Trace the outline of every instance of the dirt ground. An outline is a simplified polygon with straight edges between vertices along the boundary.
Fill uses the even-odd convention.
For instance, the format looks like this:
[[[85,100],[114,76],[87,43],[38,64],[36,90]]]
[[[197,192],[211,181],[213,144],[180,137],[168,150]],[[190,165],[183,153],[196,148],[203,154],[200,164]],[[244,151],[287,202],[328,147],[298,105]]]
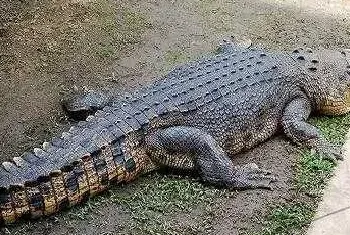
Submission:
[[[61,93],[71,89],[85,87],[89,89],[112,87],[121,91],[128,90],[150,82],[170,70],[174,65],[212,53],[221,39],[234,35],[238,38],[250,38],[254,44],[273,50],[287,50],[303,45],[313,48],[321,47],[338,49],[343,48],[350,48],[350,19],[343,11],[332,11],[325,7],[321,8],[295,1],[286,1],[178,0],[167,1],[163,0],[128,1],[120,0],[66,0],[20,1],[0,1],[0,104],[2,108],[0,115],[0,160],[9,159],[37,146],[66,129],[70,123],[63,114],[59,104]],[[205,234],[239,234],[241,228],[258,228],[257,220],[267,209],[270,204],[292,199],[292,169],[297,150],[284,139],[278,138],[266,143],[251,153],[235,158],[240,163],[253,160],[266,168],[272,168],[279,178],[272,191],[260,190],[238,192],[234,198],[222,200],[215,210],[212,230]],[[26,226],[26,231],[32,234],[115,234],[120,226],[128,221],[128,214],[117,205],[112,204],[100,209],[100,215],[92,221],[82,221],[70,226],[60,221],[59,215],[57,221],[46,220]],[[198,220],[192,219],[189,226],[200,226]],[[187,216],[192,217],[200,217],[201,213],[197,211]]]

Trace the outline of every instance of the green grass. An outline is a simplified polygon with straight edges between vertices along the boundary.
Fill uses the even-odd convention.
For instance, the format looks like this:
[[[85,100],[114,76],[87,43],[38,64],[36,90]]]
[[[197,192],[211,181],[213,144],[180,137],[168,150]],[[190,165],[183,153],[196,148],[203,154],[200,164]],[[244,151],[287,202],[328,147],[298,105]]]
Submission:
[[[262,235],[287,235],[294,234],[292,235],[302,234],[302,230],[311,220],[314,214],[314,207],[310,206],[305,203],[293,203],[289,205],[279,205],[273,208],[270,214],[265,222],[265,226],[262,231],[257,234]]]
[[[301,155],[297,161],[296,173],[295,178],[295,185],[298,191],[303,192],[312,197],[318,197],[318,198],[322,196],[322,192],[328,180],[332,175],[333,169],[334,171],[335,164],[326,160],[322,160],[317,156],[310,153],[310,151],[304,151]]]
[[[348,115],[334,117],[330,117],[326,116],[322,117],[316,117],[311,119],[310,122],[319,128],[325,137],[330,141],[334,143],[341,144],[343,144],[345,140],[346,133],[347,133],[350,127],[350,114],[346,114]]]
[[[147,177],[137,184],[133,184],[111,190],[105,199],[122,206],[132,219],[127,229],[131,228],[131,232],[137,234],[175,234],[181,232],[181,224],[176,224],[177,222],[173,220],[173,216],[180,215],[184,213],[190,212],[200,206],[204,211],[203,217],[199,218],[202,222],[202,228],[193,228],[189,227],[185,228],[187,234],[196,234],[201,229],[211,227],[208,222],[213,215],[210,213],[212,209],[214,199],[227,196],[228,190],[220,190],[213,187],[207,187],[195,180],[153,174]],[[84,213],[82,219],[86,219],[86,216],[91,216],[96,207],[97,208],[104,199],[95,199],[88,205],[83,207],[83,210],[77,210],[69,213],[70,219],[74,219],[78,215]]]
[[[335,167],[335,164],[328,161],[320,159],[317,155],[313,154],[308,150],[304,149],[297,160],[295,170],[295,176],[294,181],[296,192],[295,201],[279,205],[272,206],[270,210],[269,214],[263,223],[263,228],[257,235],[279,235],[300,234],[304,234],[306,228],[311,222],[317,208],[317,205],[323,194],[323,190],[331,176]],[[345,136],[350,126],[350,115],[335,117],[319,117],[313,118],[309,121],[319,128],[325,137],[331,142],[337,144],[343,144],[345,140]]]

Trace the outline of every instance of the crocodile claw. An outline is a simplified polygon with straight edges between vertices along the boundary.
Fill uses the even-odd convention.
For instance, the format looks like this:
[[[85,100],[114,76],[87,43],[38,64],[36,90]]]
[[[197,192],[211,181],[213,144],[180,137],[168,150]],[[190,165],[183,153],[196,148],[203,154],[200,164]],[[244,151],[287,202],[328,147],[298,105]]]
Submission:
[[[254,163],[244,165],[235,167],[236,172],[234,177],[235,185],[234,187],[243,188],[262,188],[271,189],[271,183],[277,181],[276,176],[272,175],[270,171],[262,169],[261,169]]]
[[[337,160],[342,160],[344,159],[342,151],[342,147],[338,145],[332,144],[326,141],[321,140],[312,150],[312,153],[314,153],[318,154],[321,159],[324,159],[329,160],[334,163],[336,164],[337,162]]]

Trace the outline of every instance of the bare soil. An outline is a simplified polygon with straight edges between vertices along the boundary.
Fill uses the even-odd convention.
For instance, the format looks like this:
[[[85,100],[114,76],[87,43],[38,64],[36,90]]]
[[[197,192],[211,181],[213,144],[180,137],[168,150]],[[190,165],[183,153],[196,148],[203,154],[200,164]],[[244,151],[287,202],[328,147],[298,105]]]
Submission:
[[[281,5],[277,1],[185,0],[178,1],[154,0],[139,1],[114,0],[68,0],[18,1],[0,1],[0,103],[2,112],[0,112],[0,160],[5,160],[20,155],[63,131],[69,127],[70,122],[63,113],[59,104],[61,93],[70,90],[75,87],[93,89],[112,87],[121,91],[133,89],[157,79],[178,64],[212,53],[220,41],[233,35],[239,38],[250,38],[254,44],[273,50],[287,50],[303,45],[313,48],[321,47],[337,49],[350,47],[350,18],[342,13],[304,8],[297,4]],[[279,181],[275,183],[273,191],[263,190],[252,190],[240,192],[233,197],[218,200],[212,222],[213,228],[204,234],[235,234],[247,230],[258,230],[260,225],[258,222],[271,204],[293,199],[292,187],[293,167],[297,149],[282,138],[275,138],[249,153],[233,158],[238,163],[256,162],[263,167],[271,169],[278,177]],[[129,213],[115,204],[107,203],[91,221],[84,220],[71,224],[61,220],[59,215],[55,218],[29,224],[12,233],[25,234],[102,234],[133,233],[122,228],[128,227]],[[193,227],[200,226],[202,212],[199,208],[186,215],[182,214],[171,216],[168,220],[176,226]],[[10,233],[5,228],[2,233]]]

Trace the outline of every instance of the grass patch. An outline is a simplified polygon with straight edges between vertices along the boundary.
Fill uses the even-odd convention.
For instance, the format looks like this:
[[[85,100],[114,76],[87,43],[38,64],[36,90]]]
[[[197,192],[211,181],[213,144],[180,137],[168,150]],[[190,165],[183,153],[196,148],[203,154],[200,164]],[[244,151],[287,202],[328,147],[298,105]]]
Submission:
[[[326,116],[320,117],[315,117],[310,120],[310,124],[311,123],[318,127],[326,138],[333,143],[338,144],[343,144],[345,140],[345,137],[350,127],[350,115],[348,114],[343,116],[330,117]]]
[[[182,233],[184,229],[187,234],[195,234],[210,227],[209,220],[213,216],[211,213],[214,199],[226,196],[228,190],[223,190],[212,187],[207,187],[195,180],[154,174],[149,177],[147,177],[136,184],[131,184],[124,187],[111,190],[108,196],[108,200],[122,206],[132,219],[131,222],[125,229],[132,229],[129,232],[137,234],[177,234]],[[204,209],[204,214],[196,219],[200,219],[203,226],[199,228],[194,228],[190,226],[182,227],[181,221],[172,220],[174,216],[188,213],[196,209],[199,206]],[[98,199],[92,206],[86,206],[89,210],[99,203]],[[88,217],[91,213],[93,210],[86,213]],[[74,212],[72,212],[73,218],[75,217]]]
[[[290,205],[279,205],[273,208],[270,214],[265,222],[264,221],[265,226],[262,231],[255,235],[287,235],[294,234],[292,235],[302,234],[302,231],[305,226],[310,223],[313,217],[314,213],[314,207],[311,206],[305,203],[294,203]]]
[[[322,194],[322,191],[325,187],[329,179],[332,175],[333,169],[334,171],[335,164],[328,161],[320,159],[319,157],[310,153],[310,151],[304,151],[301,155],[297,161],[296,173],[295,180],[295,185],[298,191],[307,194],[308,196],[321,198]]]

